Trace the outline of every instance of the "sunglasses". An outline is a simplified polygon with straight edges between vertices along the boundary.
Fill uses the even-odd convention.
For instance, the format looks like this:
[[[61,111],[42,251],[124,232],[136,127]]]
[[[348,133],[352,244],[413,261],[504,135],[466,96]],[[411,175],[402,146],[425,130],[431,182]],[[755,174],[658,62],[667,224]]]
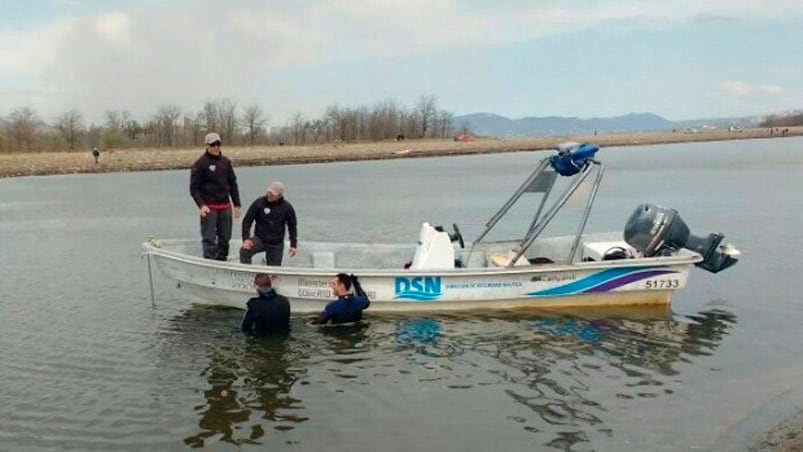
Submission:
[[[219,147],[221,145],[221,141],[217,140],[219,141],[215,141],[211,143],[209,143],[210,148],[211,147]]]

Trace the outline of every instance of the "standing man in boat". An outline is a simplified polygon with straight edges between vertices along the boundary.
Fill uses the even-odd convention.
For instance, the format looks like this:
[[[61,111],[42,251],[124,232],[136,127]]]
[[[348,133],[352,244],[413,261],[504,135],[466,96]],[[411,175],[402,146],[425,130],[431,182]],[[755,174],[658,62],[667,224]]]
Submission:
[[[203,258],[225,261],[228,257],[232,226],[232,203],[234,218],[239,218],[241,211],[241,206],[237,179],[231,161],[221,153],[221,139],[218,133],[212,132],[205,136],[206,152],[191,166],[190,193],[199,210],[202,240]]]
[[[243,240],[240,252],[240,263],[250,264],[254,254],[265,251],[267,265],[280,266],[282,262],[284,248],[285,228],[288,232],[290,244],[288,255],[294,258],[297,248],[297,220],[293,206],[284,199],[285,187],[281,182],[272,182],[268,187],[266,196],[258,198],[250,205],[242,222],[242,236]],[[253,237],[251,233],[251,227],[255,224]]]
[[[289,330],[290,310],[289,300],[284,296],[277,293],[272,286],[272,277],[264,273],[260,273],[255,276],[254,286],[258,296],[250,299],[247,303],[247,310],[241,322],[241,331],[246,332],[255,331],[259,333],[267,333]]]
[[[325,308],[313,322],[315,324],[338,324],[358,322],[362,319],[362,311],[370,306],[370,301],[360,284],[356,276],[343,273],[339,273],[330,280],[330,286],[337,299],[327,304]],[[355,294],[349,293],[353,284]]]

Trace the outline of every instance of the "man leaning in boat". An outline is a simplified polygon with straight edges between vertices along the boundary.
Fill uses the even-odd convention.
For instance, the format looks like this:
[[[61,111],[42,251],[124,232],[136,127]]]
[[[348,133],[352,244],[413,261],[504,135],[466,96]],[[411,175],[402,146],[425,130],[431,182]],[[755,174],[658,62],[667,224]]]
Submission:
[[[343,273],[339,273],[330,280],[330,286],[337,299],[327,304],[325,308],[313,322],[315,324],[340,324],[357,322],[361,320],[363,310],[370,306],[370,301],[360,284],[356,276]],[[353,284],[355,294],[349,293]]]
[[[241,211],[241,206],[236,176],[230,160],[221,153],[221,138],[217,133],[211,132],[205,136],[206,152],[192,165],[190,183],[190,193],[199,210],[203,250],[203,258],[227,261],[232,228],[232,203],[235,218],[239,218]]]
[[[251,204],[242,222],[242,236],[243,240],[240,252],[240,263],[251,264],[253,255],[264,251],[267,265],[281,266],[284,248],[285,228],[288,232],[290,244],[288,255],[293,258],[296,254],[297,244],[297,220],[293,206],[284,199],[285,187],[281,182],[272,182],[268,187],[266,196],[259,197]],[[252,225],[254,225],[254,235],[250,235]]]

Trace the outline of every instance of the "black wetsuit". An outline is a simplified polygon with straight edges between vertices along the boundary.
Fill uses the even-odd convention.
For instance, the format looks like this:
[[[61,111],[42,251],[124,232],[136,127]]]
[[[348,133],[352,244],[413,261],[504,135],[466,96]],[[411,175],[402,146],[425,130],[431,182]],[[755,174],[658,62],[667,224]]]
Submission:
[[[362,320],[362,311],[370,306],[370,300],[365,296],[356,296],[348,294],[329,303],[314,321],[315,324],[323,324],[330,323],[335,324],[356,322]]]
[[[250,299],[247,303],[248,309],[242,320],[241,329],[244,333],[253,330],[259,333],[263,333],[279,331],[285,331],[289,329],[290,311],[289,299],[277,293],[271,288],[259,290],[259,296]]]

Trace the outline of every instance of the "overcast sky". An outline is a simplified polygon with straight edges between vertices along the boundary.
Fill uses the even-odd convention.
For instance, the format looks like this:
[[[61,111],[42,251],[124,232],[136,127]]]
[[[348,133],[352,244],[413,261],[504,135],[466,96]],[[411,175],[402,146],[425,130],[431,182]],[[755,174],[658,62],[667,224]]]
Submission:
[[[100,121],[105,110],[128,110],[142,120],[164,105],[176,105],[189,112],[197,112],[206,100],[233,99],[240,105],[260,104],[273,125],[284,125],[294,111],[317,118],[328,105],[357,106],[392,100],[409,109],[424,94],[436,94],[439,107],[456,115],[486,111],[514,118],[555,115],[587,118],[650,111],[672,120],[749,115],[803,108],[803,0],[527,0],[292,0],[269,1],[231,0],[3,0],[0,15],[0,116],[28,105],[47,121],[68,110],[77,109],[90,121]]]

